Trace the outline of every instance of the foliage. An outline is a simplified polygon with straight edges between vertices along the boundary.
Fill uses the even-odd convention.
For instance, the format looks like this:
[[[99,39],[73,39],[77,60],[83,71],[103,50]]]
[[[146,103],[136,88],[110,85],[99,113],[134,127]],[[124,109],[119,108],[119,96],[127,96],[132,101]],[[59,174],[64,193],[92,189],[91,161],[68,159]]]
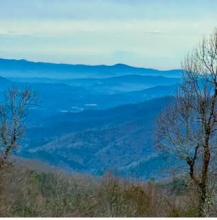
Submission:
[[[41,172],[36,169],[32,169],[20,166],[10,167],[5,168],[0,171],[0,216],[15,217],[71,217],[141,217],[154,216],[158,217],[167,216],[197,216],[197,206],[195,203],[195,193],[189,189],[184,191],[182,181],[176,180],[172,182],[162,184],[133,182],[120,179],[110,174],[98,179],[88,176],[80,176],[76,175],[70,176],[61,172],[53,171]],[[181,186],[181,190],[176,189]]]

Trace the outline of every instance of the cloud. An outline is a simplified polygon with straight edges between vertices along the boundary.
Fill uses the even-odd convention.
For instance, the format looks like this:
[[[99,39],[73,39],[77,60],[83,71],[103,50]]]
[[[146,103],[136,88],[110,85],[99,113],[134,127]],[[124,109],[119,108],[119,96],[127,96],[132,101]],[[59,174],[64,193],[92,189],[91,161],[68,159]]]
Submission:
[[[185,0],[180,1],[164,0],[116,0],[30,0],[9,0],[0,2],[0,19],[19,20],[27,19],[30,20],[100,20],[137,20],[144,19],[153,20],[186,19],[184,20],[191,19],[200,20],[209,17],[216,17],[217,2],[210,0],[193,0],[189,1]]]
[[[7,56],[39,60],[54,61],[95,64],[103,63],[108,64],[122,62],[128,63],[132,65],[153,66],[157,66],[161,68],[179,66],[181,59],[185,56],[186,52],[196,45],[202,37],[210,33],[216,25],[217,15],[217,1],[205,0],[180,1],[164,0],[89,0],[13,0],[0,1],[0,48],[1,56]]]

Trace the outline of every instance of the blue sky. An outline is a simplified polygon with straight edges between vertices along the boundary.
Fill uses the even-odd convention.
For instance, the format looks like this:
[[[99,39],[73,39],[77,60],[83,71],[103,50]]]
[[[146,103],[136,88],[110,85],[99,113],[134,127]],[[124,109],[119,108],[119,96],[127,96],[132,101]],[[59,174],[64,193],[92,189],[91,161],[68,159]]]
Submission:
[[[125,63],[131,65],[157,68],[164,69],[179,68],[181,62],[187,53],[205,36],[213,32],[214,28],[217,27],[217,0],[211,0],[130,0],[21,0],[0,0],[0,57],[6,58],[27,59],[37,61],[43,61],[63,63],[106,64]]]

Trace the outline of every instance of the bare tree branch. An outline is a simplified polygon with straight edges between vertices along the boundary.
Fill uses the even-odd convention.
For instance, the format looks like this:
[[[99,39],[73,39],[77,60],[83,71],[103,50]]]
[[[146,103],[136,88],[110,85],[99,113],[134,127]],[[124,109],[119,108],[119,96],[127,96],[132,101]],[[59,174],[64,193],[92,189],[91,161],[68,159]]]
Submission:
[[[25,126],[24,122],[28,109],[32,103],[33,99],[33,93],[28,89],[22,91],[17,89],[11,89],[6,93],[6,98],[4,103],[0,105],[0,167],[4,166],[7,161],[9,156],[12,152],[14,150],[17,148],[23,136],[25,128]]]
[[[199,215],[202,216],[206,215],[205,210],[207,203],[208,184],[210,169],[210,163],[211,159],[216,152],[216,148],[217,116],[217,30],[210,38],[204,39],[199,47],[192,52],[192,54],[188,55],[184,63],[183,68],[185,71],[183,83],[181,86],[175,102],[164,114],[163,112],[158,122],[157,141],[157,146],[167,151],[177,155],[186,162],[189,167],[189,174],[199,191],[199,195],[200,199],[199,204]]]

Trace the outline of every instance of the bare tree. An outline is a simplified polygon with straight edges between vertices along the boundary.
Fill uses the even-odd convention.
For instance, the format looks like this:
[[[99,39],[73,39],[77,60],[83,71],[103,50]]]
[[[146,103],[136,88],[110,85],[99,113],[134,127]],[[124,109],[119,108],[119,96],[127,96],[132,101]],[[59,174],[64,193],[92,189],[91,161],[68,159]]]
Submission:
[[[3,104],[0,104],[0,168],[7,164],[9,156],[12,152],[14,150],[17,148],[21,141],[25,130],[24,121],[25,120],[27,111],[29,107],[32,102],[33,98],[32,92],[28,89],[24,90],[14,89],[10,89],[7,93],[5,97],[5,100]]]
[[[209,198],[208,193],[208,185],[210,178],[210,174],[214,157],[216,153],[217,133],[217,31],[208,38],[203,40],[199,47],[192,52],[186,59],[183,65],[185,71],[183,83],[173,104],[160,116],[157,133],[157,146],[185,160],[189,170],[189,174],[197,189],[199,197],[199,216],[207,216],[206,212]]]

